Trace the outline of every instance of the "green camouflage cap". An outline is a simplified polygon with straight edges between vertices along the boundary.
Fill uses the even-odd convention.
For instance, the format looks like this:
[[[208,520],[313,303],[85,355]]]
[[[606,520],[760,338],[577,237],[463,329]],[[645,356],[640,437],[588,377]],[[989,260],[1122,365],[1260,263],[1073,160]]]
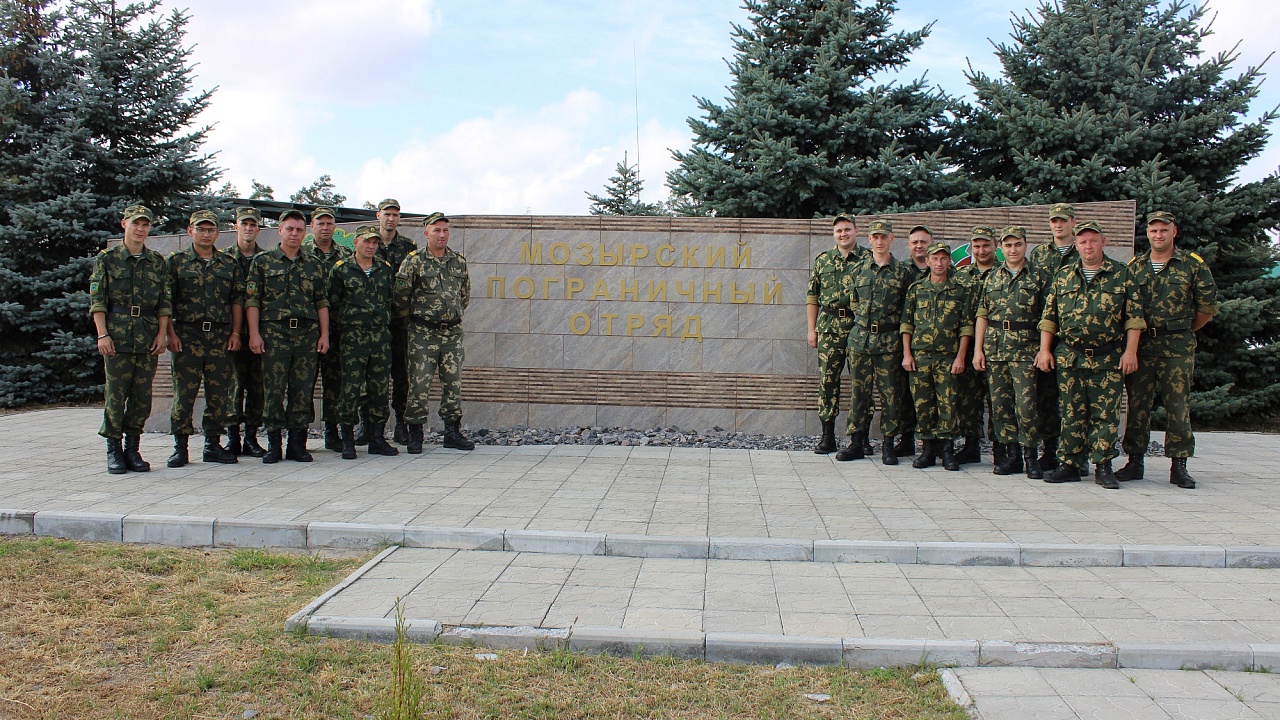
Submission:
[[[291,218],[295,217],[301,220],[305,223],[306,219],[304,213],[296,209],[288,209],[281,212],[278,218],[278,222],[282,223]]]
[[[238,207],[235,211],[235,218],[237,223],[244,219],[252,219],[261,224],[262,220],[262,213],[255,207]]]
[[[931,237],[934,233],[931,227],[927,225],[922,224],[918,224],[911,227],[907,235],[909,235],[918,231],[923,231],[928,233]]]
[[[974,226],[971,231],[970,240],[983,239],[991,240],[992,242],[996,242],[996,233],[995,229],[989,226]]]
[[[400,210],[401,206],[398,200],[391,198],[386,198],[378,203],[377,208],[380,211],[390,207]]]
[[[951,251],[947,243],[943,241],[935,241],[929,245],[926,251],[926,255],[930,255],[938,253],[943,253],[950,256]]]
[[[375,226],[368,226],[368,225],[357,228],[353,240],[358,241],[369,238],[372,238],[380,240],[381,238],[378,228]]]
[[[1155,211],[1147,214],[1147,223],[1162,222],[1176,225],[1176,218],[1172,213],[1165,211]]]
[[[1003,229],[1000,234],[1001,241],[1008,237],[1015,237],[1024,240],[1026,239],[1026,229],[1022,226],[1010,226]]]
[[[448,222],[449,218],[442,212],[433,212],[423,220],[423,227],[429,226],[437,222],[442,221]]]
[[[1092,231],[1103,235],[1105,234],[1101,226],[1097,221],[1090,220],[1075,224],[1073,231],[1074,236],[1087,231]]]
[[[131,221],[138,218],[145,218],[150,222],[154,223],[155,219],[154,215],[150,209],[142,205],[132,205],[125,208],[123,212],[123,219],[126,221]]]
[[[319,206],[314,208],[311,214],[311,221],[314,221],[316,218],[326,216],[332,217],[336,219],[336,213],[331,207]]]
[[[886,235],[893,234],[893,229],[892,222],[888,220],[873,220],[868,227],[868,234],[871,235],[877,234]]]
[[[834,216],[833,222],[833,226],[838,223],[843,221],[852,223],[856,225],[856,221],[852,215],[847,213],[839,213]]]
[[[203,222],[209,222],[216,226],[220,223],[218,217],[212,210],[199,210],[190,215],[189,226],[193,227]]]
[[[1064,219],[1071,220],[1075,218],[1075,212],[1073,206],[1067,203],[1057,203],[1050,208],[1049,219]]]

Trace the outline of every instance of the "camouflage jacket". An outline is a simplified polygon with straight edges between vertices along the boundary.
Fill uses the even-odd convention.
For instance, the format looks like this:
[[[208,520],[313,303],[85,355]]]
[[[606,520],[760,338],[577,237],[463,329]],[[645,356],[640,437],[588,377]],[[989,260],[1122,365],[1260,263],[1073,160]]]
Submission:
[[[328,294],[331,319],[345,327],[346,339],[367,333],[371,335],[380,334],[388,329],[391,315],[391,297],[396,275],[388,264],[375,256],[370,273],[366,273],[354,259],[339,260],[328,275]]]
[[[328,307],[323,264],[313,256],[300,252],[294,260],[287,259],[282,250],[278,247],[254,258],[245,287],[245,307],[259,307],[261,323],[274,322],[295,318],[315,321],[318,317],[318,309]],[[309,323],[298,330],[308,330],[313,326]]]
[[[444,257],[436,258],[426,249],[411,251],[399,268],[393,295],[393,316],[434,323],[460,321],[465,310],[469,304],[471,289],[465,257],[450,249],[446,249]]]
[[[1197,313],[1213,315],[1218,313],[1217,288],[1210,269],[1198,255],[1176,248],[1173,255],[1158,275],[1152,268],[1149,251],[1133,258],[1128,265],[1130,274],[1138,288],[1149,331],[1143,334],[1139,348],[1140,355],[1150,357],[1179,357],[1193,354],[1197,344],[1195,334],[1191,329]]]
[[[1031,248],[1027,255],[1026,264],[1045,269],[1051,278],[1062,268],[1070,264],[1079,263],[1079,254],[1074,245],[1069,246],[1069,250],[1064,254],[1059,251],[1054,242],[1051,240]]]
[[[377,257],[388,263],[394,272],[398,272],[401,265],[406,257],[417,249],[416,242],[397,232],[395,236],[390,243],[383,243],[378,246]]]
[[[222,326],[218,328],[225,333],[230,331],[232,320],[232,305],[244,305],[244,281],[239,265],[232,256],[216,251],[209,261],[202,260],[192,248],[170,254],[167,260],[170,292],[175,330],[184,343],[190,339],[204,339],[204,332],[185,324],[207,321]],[[227,340],[224,333],[221,340]]]
[[[333,249],[330,253],[326,254],[320,250],[312,239],[304,242],[301,247],[302,252],[307,253],[320,260],[324,265],[326,276],[339,261],[353,257],[353,251],[345,246],[335,241],[333,243]]]
[[[974,330],[969,290],[952,275],[945,282],[937,283],[928,278],[917,281],[910,286],[905,296],[900,327],[900,333],[911,335],[911,346],[913,355],[919,357],[954,357],[959,349],[959,338],[972,337]]]
[[[851,329],[848,344],[849,351],[865,354],[884,354],[901,350],[901,314],[907,289],[917,278],[918,272],[912,263],[899,261],[892,257],[883,267],[877,264],[869,253],[847,280],[850,285],[850,303],[855,309],[854,325]]]
[[[105,312],[107,331],[111,336],[117,352],[130,353],[147,353],[159,330],[159,317],[172,315],[165,260],[158,252],[145,247],[138,258],[131,257],[125,245],[121,245],[103,250],[95,257],[89,285],[90,304],[89,313]]]
[[[851,309],[847,278],[857,269],[858,262],[869,255],[867,249],[855,246],[846,257],[838,248],[833,248],[819,255],[814,259],[806,294],[806,304],[814,304],[822,308]],[[820,310],[816,325],[818,333],[847,333],[852,325],[852,314],[842,318]]]
[[[1033,361],[1040,347],[1040,332],[1036,327],[1043,314],[1044,295],[1052,277],[1046,270],[1027,264],[1015,276],[1003,265],[988,274],[977,295],[975,317],[988,319],[988,327],[984,335],[983,350],[989,362]]]
[[[1068,265],[1057,272],[1046,297],[1039,330],[1055,333],[1059,341],[1055,351],[1056,362],[1061,366],[1093,370],[1116,369],[1124,349],[1127,331],[1131,329],[1145,329],[1146,325],[1137,287],[1124,265],[1108,257],[1092,280],[1086,280],[1081,264]]]
[[[265,251],[255,243],[252,256],[245,256],[239,251],[238,243],[234,243],[229,247],[221,251],[230,257],[234,258],[239,268],[242,281],[248,278],[249,272],[253,259]],[[241,337],[247,341],[248,333],[248,326],[247,322],[242,323],[241,332]]]

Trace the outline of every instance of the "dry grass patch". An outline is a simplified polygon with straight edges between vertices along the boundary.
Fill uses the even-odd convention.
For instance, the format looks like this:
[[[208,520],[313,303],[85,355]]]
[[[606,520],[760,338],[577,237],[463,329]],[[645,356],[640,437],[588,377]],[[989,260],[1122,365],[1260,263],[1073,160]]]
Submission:
[[[393,675],[393,647],[322,639],[283,632],[285,617],[359,565],[361,561],[255,551],[187,550],[0,537],[0,718],[240,718],[252,709],[258,718],[364,718],[377,716]],[[413,647],[412,660],[424,683],[429,718],[907,718],[959,720],[967,716],[948,700],[935,673],[903,671],[854,672],[838,668],[779,669],[682,662],[591,657],[564,652],[544,654],[499,653],[496,661],[477,660],[475,649],[439,646]],[[827,703],[804,698],[806,692],[832,695]]]

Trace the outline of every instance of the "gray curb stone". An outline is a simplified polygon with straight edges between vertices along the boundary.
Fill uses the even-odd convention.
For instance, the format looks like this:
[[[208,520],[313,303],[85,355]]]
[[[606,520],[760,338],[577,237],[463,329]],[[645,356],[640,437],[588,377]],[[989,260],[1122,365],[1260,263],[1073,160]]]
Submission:
[[[395,642],[396,637],[396,620],[392,618],[344,618],[321,616],[312,616],[307,625],[307,634],[342,639],[349,639],[385,643]],[[438,621],[427,619],[407,618],[405,634],[408,641],[416,643],[430,643],[440,636],[443,627]]]
[[[842,661],[843,650],[841,640],[837,638],[819,638],[779,635],[736,633],[706,633],[706,662],[720,662],[754,664],[768,664],[789,663],[793,665],[839,665]]]
[[[974,666],[979,663],[980,651],[980,643],[976,640],[965,640],[961,639],[951,640],[926,639],[924,646],[925,658],[930,664],[943,667],[957,667]]]
[[[123,541],[123,514],[57,511],[40,511],[35,514],[33,525],[34,533],[39,536],[51,536],[86,541],[114,542],[119,543]]]
[[[569,639],[569,649],[576,652],[596,653],[619,657],[632,657],[637,653],[643,657],[668,656],[686,660],[701,659],[705,657],[705,635],[698,631],[671,631],[651,630],[647,631],[617,628],[582,627],[573,629]]]
[[[1022,544],[1020,548],[1020,565],[1030,567],[1117,567],[1123,565],[1124,555],[1122,547],[1117,545],[1027,544]]]
[[[872,669],[880,667],[899,667],[915,665],[927,661],[925,639],[873,638],[859,638],[843,638],[842,643],[842,665],[854,669]]]
[[[339,583],[325,592],[288,618],[285,623],[285,631],[292,632],[296,630],[301,626],[305,627],[311,615],[330,599],[354,583],[384,560],[395,552],[399,548],[391,547],[384,550],[350,574]]]
[[[1280,568],[1280,548],[1276,547],[1228,547],[1224,548],[1226,555],[1226,567],[1235,568],[1264,568],[1269,569]]]
[[[711,538],[709,557],[713,559],[766,561],[812,561],[814,552],[812,543],[798,540],[762,538]]]
[[[973,702],[971,697],[968,693],[959,677],[953,670],[948,669],[944,669],[939,672],[941,681],[948,695],[955,703],[968,711],[972,715]]]
[[[605,535],[601,533],[524,530],[509,530],[504,533],[504,548],[509,551],[524,552],[582,555],[605,555]]]
[[[12,510],[0,510],[0,534],[9,535],[30,535],[35,533],[34,526],[35,513],[30,511]]]
[[[624,534],[607,534],[605,538],[605,555],[612,556],[650,558],[702,559],[710,557],[710,539],[705,537],[670,537]]]
[[[440,642],[447,644],[472,644],[481,647],[498,650],[513,650],[533,652],[544,652],[568,648],[570,631],[566,629],[539,628],[526,626],[495,626],[491,627],[450,627],[439,635]]]
[[[427,526],[408,526],[403,529],[405,547],[458,549],[465,550],[504,551],[504,531],[500,529],[468,528],[451,528]]]
[[[918,548],[915,542],[887,541],[870,541],[818,540],[813,542],[813,560],[817,562],[915,564],[918,559]]]
[[[307,547],[366,548],[389,544],[403,544],[405,537],[405,527],[397,525],[324,522],[312,522],[307,525]]]
[[[1252,670],[1258,672],[1272,673],[1280,671],[1280,644],[1266,644],[1260,643],[1250,645],[1253,655],[1253,665]]]
[[[122,539],[126,543],[145,543],[179,547],[207,547],[214,545],[214,532],[215,518],[211,517],[148,515],[129,515],[124,517]]]
[[[1252,670],[1254,663],[1254,650],[1246,643],[1170,643],[1148,642],[1123,642],[1116,644],[1118,655],[1117,659],[1118,667],[1153,669],[1217,669],[1233,671]]]
[[[1220,568],[1225,567],[1225,549],[1220,547],[1202,546],[1180,546],[1124,545],[1124,566],[1135,567],[1144,567],[1163,566]]]
[[[302,549],[307,547],[307,522],[258,521],[254,520],[216,520],[214,528],[214,545],[225,547],[277,547]]]
[[[1114,645],[1098,643],[1010,642],[993,640],[980,642],[978,664],[982,666],[1009,667],[1090,668],[1115,668],[1117,664],[1117,650]]]
[[[1017,566],[1021,559],[1019,545],[1012,543],[931,542],[918,542],[918,563],[924,564],[971,566]]]

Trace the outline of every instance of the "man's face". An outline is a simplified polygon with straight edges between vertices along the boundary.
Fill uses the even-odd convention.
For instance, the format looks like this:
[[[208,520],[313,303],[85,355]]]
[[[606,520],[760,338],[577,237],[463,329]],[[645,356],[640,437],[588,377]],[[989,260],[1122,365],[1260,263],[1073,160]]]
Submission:
[[[312,219],[311,225],[312,231],[316,239],[324,243],[332,242],[336,227],[336,222],[332,216],[325,215]]]
[[[249,217],[239,220],[236,225],[237,242],[243,246],[248,247],[255,243],[258,236],[261,230],[260,226],[256,219]]]
[[[856,243],[856,226],[851,222],[841,220],[833,225],[833,236],[836,244],[839,249],[846,252],[852,249]]]
[[[380,229],[385,232],[390,232],[395,230],[398,226],[400,218],[400,211],[398,208],[388,207],[377,212],[377,217]]]
[[[933,277],[943,277],[950,265],[950,257],[947,253],[935,252],[927,256],[927,262],[930,272]]]
[[[137,242],[141,242],[145,241],[149,234],[151,227],[151,221],[144,217],[140,217],[130,220],[122,220],[122,227],[125,232],[125,238]]]
[[[380,242],[380,238],[371,236],[359,239],[355,243],[355,251],[358,257],[366,260],[370,260],[376,255]]]
[[[437,220],[426,227],[422,234],[427,236],[427,249],[430,250],[432,255],[439,255],[443,253],[445,248],[449,246],[449,220]]]
[[[932,236],[928,232],[921,230],[917,230],[909,235],[908,243],[910,256],[916,264],[920,265],[925,263],[925,254],[928,246],[932,240]]]
[[[869,236],[869,242],[874,252],[882,254],[888,253],[893,241],[893,234],[876,233]]]
[[[1099,267],[1102,263],[1104,254],[1103,249],[1106,242],[1105,236],[1093,230],[1086,230],[1075,236],[1075,244],[1084,265],[1090,268]]]
[[[1001,246],[1006,260],[1011,266],[1019,266],[1024,262],[1026,253],[1026,241],[1016,236],[1008,236],[1002,240]]]
[[[200,222],[195,227],[189,226],[187,231],[192,240],[193,245],[202,253],[212,250],[215,242],[218,236],[218,229],[216,225],[210,222]]]
[[[995,247],[993,241],[985,238],[977,238],[970,241],[970,252],[974,262],[981,266],[988,266],[994,263]]]
[[[281,247],[291,252],[297,250],[300,246],[306,234],[306,226],[303,220],[297,217],[291,217],[286,220],[281,222],[277,228],[280,236],[280,243]]]
[[[1056,243],[1060,245],[1065,244],[1064,240],[1069,238],[1073,224],[1073,220],[1064,218],[1055,218],[1050,219],[1050,223],[1052,235]]]
[[[1148,224],[1146,234],[1153,252],[1162,254],[1168,252],[1172,247],[1177,234],[1177,226],[1160,220]]]

